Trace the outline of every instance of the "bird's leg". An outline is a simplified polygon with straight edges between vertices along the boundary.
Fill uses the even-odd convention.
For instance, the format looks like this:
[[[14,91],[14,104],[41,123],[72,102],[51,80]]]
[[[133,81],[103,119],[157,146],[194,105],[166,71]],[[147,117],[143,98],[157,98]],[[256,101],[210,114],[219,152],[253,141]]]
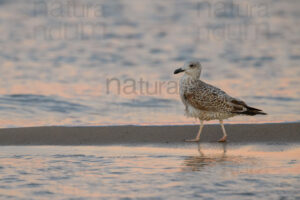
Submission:
[[[220,120],[220,124],[222,128],[223,133],[223,137],[217,142],[226,142],[227,138],[227,136],[225,128],[223,122],[223,120]]]
[[[205,156],[201,149],[201,146],[199,142],[198,145],[198,151],[200,155],[200,156],[204,157]]]
[[[188,142],[199,142],[200,141],[200,137],[203,127],[204,127],[203,120],[200,120],[200,127],[197,135],[195,139],[187,140],[184,141]]]

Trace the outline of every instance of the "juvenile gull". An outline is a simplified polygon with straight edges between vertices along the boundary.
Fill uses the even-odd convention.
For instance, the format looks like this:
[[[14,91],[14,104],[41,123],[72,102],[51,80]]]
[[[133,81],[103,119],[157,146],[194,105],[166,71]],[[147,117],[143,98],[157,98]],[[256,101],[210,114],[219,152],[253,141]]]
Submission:
[[[218,142],[225,142],[227,138],[226,131],[223,124],[223,120],[238,115],[248,115],[253,116],[258,114],[263,115],[267,115],[262,110],[248,106],[245,102],[239,99],[231,97],[226,93],[220,89],[204,82],[199,79],[201,74],[202,67],[199,61],[192,61],[187,63],[181,68],[174,71],[174,74],[177,74],[181,72],[185,72],[180,81],[180,96],[182,101],[185,106],[185,113],[188,117],[192,117],[200,119],[200,127],[197,135],[195,139],[189,140],[185,140],[191,142],[196,142],[200,141],[200,136],[204,125],[203,121],[215,120],[219,120],[222,128],[223,133],[223,137]]]

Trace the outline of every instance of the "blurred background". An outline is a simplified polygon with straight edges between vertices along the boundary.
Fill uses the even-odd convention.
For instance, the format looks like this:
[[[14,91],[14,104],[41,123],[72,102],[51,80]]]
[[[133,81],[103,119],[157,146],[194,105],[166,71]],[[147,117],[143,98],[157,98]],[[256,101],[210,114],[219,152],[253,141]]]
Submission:
[[[90,0],[0,0],[0,75],[0,127],[13,127],[55,125],[103,125],[144,124],[156,125],[167,124],[194,124],[196,120],[185,117],[178,93],[178,83],[180,76],[174,76],[173,71],[190,59],[198,59],[202,62],[203,68],[201,79],[222,89],[231,95],[242,99],[252,106],[262,109],[270,115],[259,117],[237,117],[229,120],[230,123],[248,122],[252,123],[265,122],[300,121],[300,30],[299,26],[300,10],[300,0],[259,0],[239,1],[223,0],[215,1],[187,0],[129,0],[100,1]]]

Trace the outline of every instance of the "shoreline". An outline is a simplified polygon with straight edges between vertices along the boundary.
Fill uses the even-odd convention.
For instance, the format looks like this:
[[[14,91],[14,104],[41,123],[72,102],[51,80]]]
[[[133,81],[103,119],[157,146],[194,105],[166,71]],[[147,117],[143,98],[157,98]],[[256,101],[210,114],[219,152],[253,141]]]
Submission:
[[[85,145],[107,145],[118,144],[171,143],[184,143],[184,139],[190,139],[195,137],[199,127],[198,125],[182,125],[150,126],[122,125],[120,126],[93,126],[79,127],[57,126],[34,127],[18,128],[6,128],[0,129],[0,145]],[[228,136],[228,143],[240,143],[263,142],[300,142],[300,122],[291,123],[286,123],[247,124],[226,124],[225,126]],[[201,142],[215,142],[222,137],[222,133],[220,125],[213,124],[205,125],[201,137]]]

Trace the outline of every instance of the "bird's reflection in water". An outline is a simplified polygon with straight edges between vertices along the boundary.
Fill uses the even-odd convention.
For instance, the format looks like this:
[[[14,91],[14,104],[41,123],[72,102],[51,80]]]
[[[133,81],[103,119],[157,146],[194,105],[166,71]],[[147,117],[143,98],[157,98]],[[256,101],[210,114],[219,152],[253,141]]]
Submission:
[[[200,143],[199,142],[198,147],[199,156],[191,156],[187,157],[184,161],[184,166],[182,170],[185,171],[200,171],[204,169],[209,166],[209,167],[225,163],[240,163],[245,159],[239,156],[228,156],[227,153],[227,145],[226,143],[222,144],[222,148],[221,152],[207,153],[205,153],[205,151],[202,147]]]

